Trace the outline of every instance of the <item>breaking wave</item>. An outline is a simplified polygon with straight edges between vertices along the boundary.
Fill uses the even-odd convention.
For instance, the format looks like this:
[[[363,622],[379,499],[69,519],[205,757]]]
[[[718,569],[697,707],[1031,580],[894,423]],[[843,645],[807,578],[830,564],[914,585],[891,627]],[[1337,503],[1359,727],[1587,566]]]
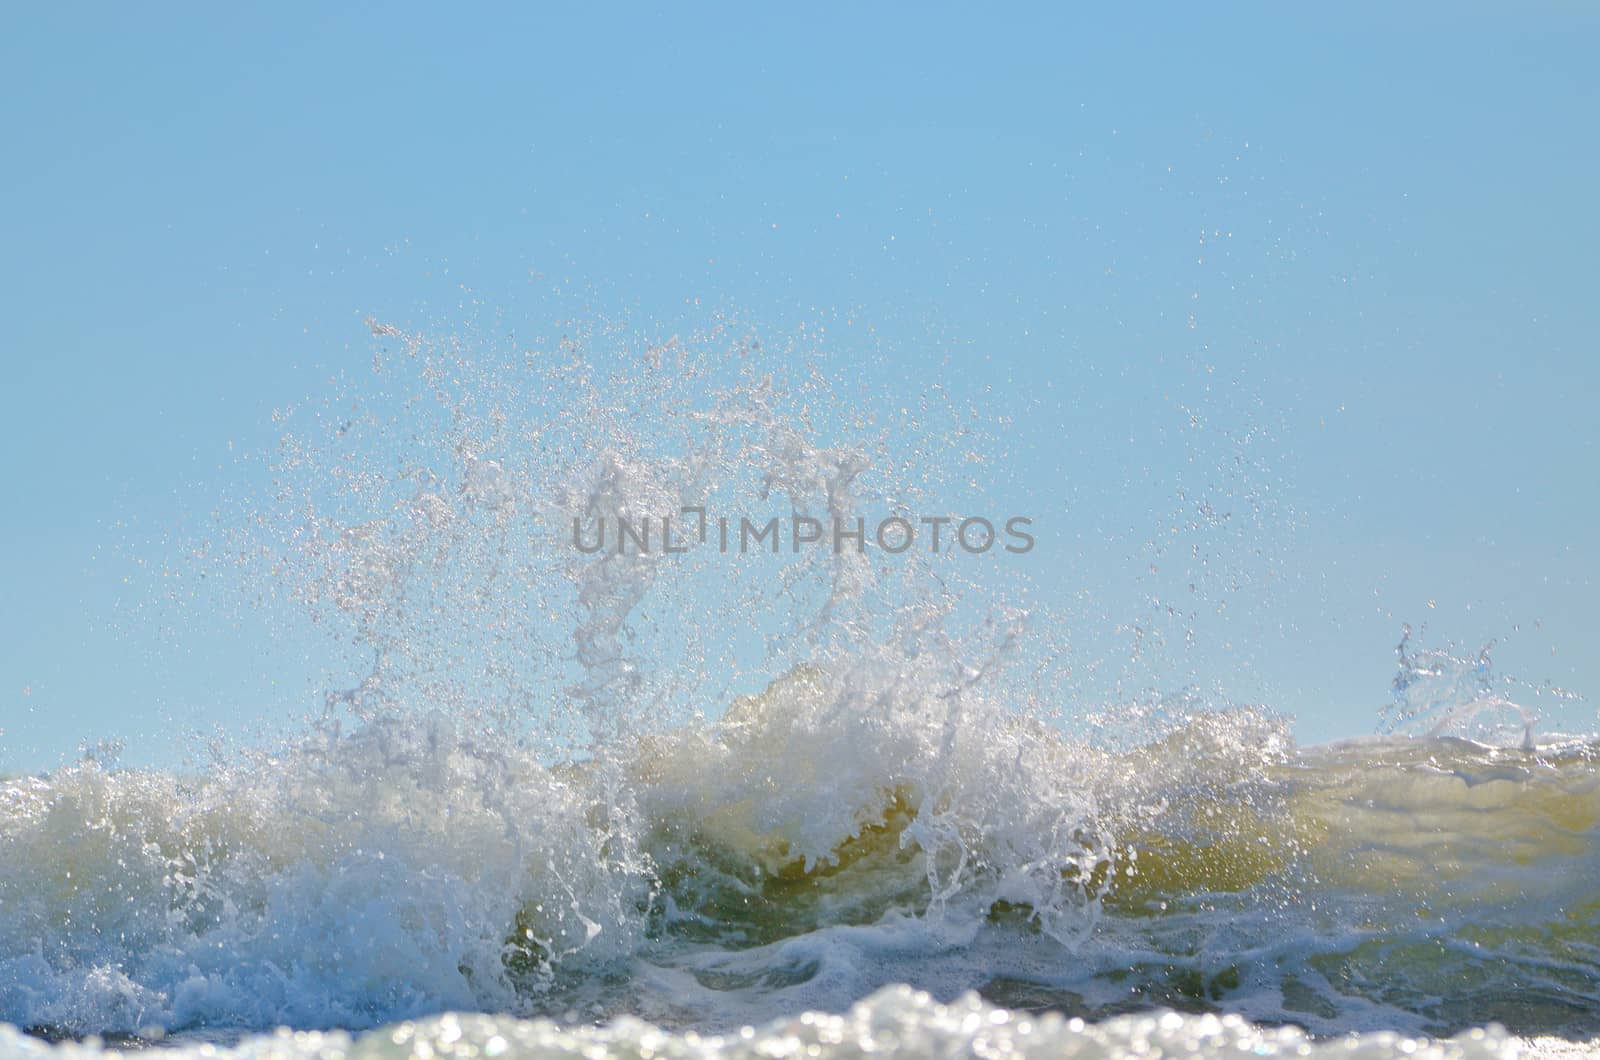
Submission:
[[[187,770],[132,769],[98,759],[0,782],[0,1022],[0,1051],[26,1053],[86,1033],[207,1042],[282,1025],[337,1034],[242,1040],[241,1051],[487,1053],[674,1055],[850,1055],[891,1044],[906,1051],[1118,1055],[1150,1051],[1297,1053],[1311,1033],[1389,1032],[1356,1044],[1385,1056],[1407,1035],[1467,1033],[1437,1055],[1497,1055],[1507,1039],[1473,1027],[1594,1032],[1600,982],[1600,743],[1544,736],[1486,661],[1402,646],[1388,735],[1325,747],[1297,748],[1283,717],[1191,691],[1083,713],[1066,657],[1101,675],[1194,641],[1195,616],[1153,599],[1126,660],[1111,659],[998,558],[828,549],[736,556],[570,548],[570,522],[697,509],[838,521],[921,510],[994,511],[981,481],[999,466],[998,442],[937,387],[895,412],[846,398],[820,368],[783,377],[773,364],[811,364],[797,339],[774,362],[746,330],[724,321],[708,335],[643,345],[603,326],[492,355],[376,323],[375,377],[285,419],[270,493],[227,515],[184,558],[253,607],[282,608],[344,649],[356,675],[297,736],[277,745],[230,748]],[[1196,601],[1261,591],[1277,577],[1275,552],[1258,542],[1282,517],[1254,428],[1208,434],[1216,470],[1149,545],[1204,558],[1183,574]]]

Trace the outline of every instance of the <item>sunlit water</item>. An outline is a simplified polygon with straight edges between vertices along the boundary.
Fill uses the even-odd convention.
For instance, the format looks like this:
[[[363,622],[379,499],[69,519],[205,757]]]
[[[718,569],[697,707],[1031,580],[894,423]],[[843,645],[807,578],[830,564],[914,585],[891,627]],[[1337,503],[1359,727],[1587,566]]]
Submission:
[[[286,419],[273,493],[228,514],[187,559],[250,597],[290,604],[367,666],[300,735],[278,746],[232,748],[202,769],[147,771],[96,761],[0,783],[0,1021],[0,1053],[24,1054],[149,1045],[242,1055],[1223,1055],[1507,1055],[1514,1033],[1591,1036],[1600,1020],[1600,743],[1548,735],[1483,658],[1402,645],[1387,735],[1328,747],[1297,748],[1283,717],[1186,692],[1110,706],[1069,704],[1040,664],[1070,651],[1071,631],[1014,582],[943,557],[852,552],[587,554],[571,546],[571,523],[704,509],[847,521],[928,509],[949,488],[972,498],[999,443],[964,410],[939,405],[937,388],[891,422],[817,373],[776,373],[756,342],[737,328],[635,350],[603,369],[588,347],[622,341],[600,328],[512,358],[379,326],[374,378]],[[1218,490],[1254,527],[1197,516],[1186,529],[1209,548],[1206,578],[1239,585],[1273,550],[1253,546],[1230,568],[1223,547],[1242,533],[1272,534],[1273,511],[1240,438],[1216,456]]]

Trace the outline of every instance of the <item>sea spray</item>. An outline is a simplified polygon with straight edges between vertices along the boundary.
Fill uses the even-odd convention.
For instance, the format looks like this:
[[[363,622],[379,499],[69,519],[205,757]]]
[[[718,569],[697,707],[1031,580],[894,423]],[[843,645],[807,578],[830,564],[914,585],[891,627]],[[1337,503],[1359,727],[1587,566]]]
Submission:
[[[607,322],[571,326],[540,344],[441,338],[374,321],[374,372],[284,416],[272,490],[223,514],[192,560],[251,605],[302,615],[357,663],[297,737],[256,747],[233,747],[179,772],[83,764],[0,783],[0,1020],[46,1033],[228,1033],[274,1026],[368,1028],[456,1009],[559,1019],[565,1029],[511,1022],[483,1034],[576,1049],[585,1033],[614,1048],[701,1049],[685,1032],[721,1033],[869,1001],[854,1019],[893,1023],[897,1040],[972,1045],[946,1018],[993,1019],[976,1001],[935,1008],[972,990],[1013,1010],[1055,1010],[1097,1020],[1163,1006],[1341,1031],[1450,1032],[1496,1019],[1528,1029],[1589,1028],[1599,1004],[1596,750],[1590,740],[1470,742],[1453,728],[1477,716],[1480,682],[1406,698],[1442,660],[1402,647],[1401,711],[1445,720],[1417,736],[1301,750],[1273,711],[1197,690],[1148,692],[1216,635],[1201,615],[1273,584],[1281,492],[1261,456],[1265,428],[1219,429],[1220,450],[1189,450],[1175,507],[1141,546],[1153,591],[1132,616],[1039,601],[1023,568],[961,551],[588,552],[570,546],[571,522],[698,509],[821,522],[996,509],[982,489],[1005,443],[936,384],[907,405],[849,388],[805,340],[772,356],[744,325],[723,318],[705,333],[650,342]],[[1045,1046],[1131,1049],[1166,1024],[1051,1025]],[[1170,1034],[1298,1048],[1269,1030],[1177,1019]],[[1137,693],[1111,704],[1076,696],[1075,674],[1106,671]],[[378,1049],[446,1030],[405,1023],[359,1046]],[[625,1015],[660,1025],[586,1032],[572,1028]],[[1186,408],[1185,431],[1206,432],[1207,409]],[[1108,629],[1126,657],[1102,651]]]

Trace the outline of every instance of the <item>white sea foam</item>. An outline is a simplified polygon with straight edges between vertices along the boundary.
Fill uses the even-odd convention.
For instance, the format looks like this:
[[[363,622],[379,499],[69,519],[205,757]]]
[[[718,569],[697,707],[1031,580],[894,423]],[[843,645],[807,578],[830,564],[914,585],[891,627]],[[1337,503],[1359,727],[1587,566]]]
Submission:
[[[636,1019],[623,1018],[601,1027],[563,1027],[555,1023],[475,1014],[451,1014],[394,1025],[358,1035],[342,1032],[289,1032],[249,1037],[229,1047],[177,1041],[161,1052],[176,1057],[272,1058],[276,1060],[482,1057],[573,1058],[698,1058],[728,1060],[740,1058],[981,1057],[990,1058],[1079,1057],[1085,1060],[1179,1057],[1338,1057],[1353,1060],[1465,1060],[1519,1057],[1518,1043],[1496,1028],[1474,1030],[1448,1039],[1434,1040],[1384,1032],[1314,1042],[1294,1028],[1265,1028],[1234,1016],[1187,1016],[1172,1012],[1119,1017],[1092,1024],[1052,1014],[1038,1016],[992,1007],[971,994],[945,1005],[907,987],[889,987],[838,1015],[811,1013],[719,1036],[668,1032]],[[116,1053],[96,1043],[49,1046],[0,1026],[0,1056],[65,1058]]]

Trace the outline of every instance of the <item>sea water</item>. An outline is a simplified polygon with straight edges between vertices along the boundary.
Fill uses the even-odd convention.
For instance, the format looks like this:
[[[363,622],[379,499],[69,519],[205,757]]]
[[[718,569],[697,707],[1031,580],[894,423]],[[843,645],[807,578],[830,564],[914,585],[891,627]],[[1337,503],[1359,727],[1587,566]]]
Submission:
[[[240,1056],[1514,1055],[1520,1034],[1593,1036],[1600,1013],[1600,740],[1547,733],[1483,656],[1402,644],[1383,734],[1329,746],[1299,747],[1284,716],[1192,690],[1077,704],[1040,662],[1075,650],[1069,625],[1021,588],[918,550],[900,558],[849,548],[590,552],[572,547],[572,522],[709,512],[838,521],[931,510],[993,457],[993,438],[937,398],[885,418],[731,324],[689,340],[639,344],[599,327],[532,349],[483,349],[375,323],[374,376],[286,419],[268,488],[227,513],[185,554],[217,587],[283,608],[347,647],[356,677],[288,739],[230,746],[184,769],[128,768],[91,754],[75,765],[0,781],[0,1023],[0,1055],[63,1055],[133,1047]],[[1217,487],[1266,534],[1273,512],[1257,482]],[[1239,526],[1198,517],[1188,531],[1216,546]],[[1249,548],[1240,564],[1272,563],[1271,549]],[[1236,448],[1218,466],[1249,466]]]

